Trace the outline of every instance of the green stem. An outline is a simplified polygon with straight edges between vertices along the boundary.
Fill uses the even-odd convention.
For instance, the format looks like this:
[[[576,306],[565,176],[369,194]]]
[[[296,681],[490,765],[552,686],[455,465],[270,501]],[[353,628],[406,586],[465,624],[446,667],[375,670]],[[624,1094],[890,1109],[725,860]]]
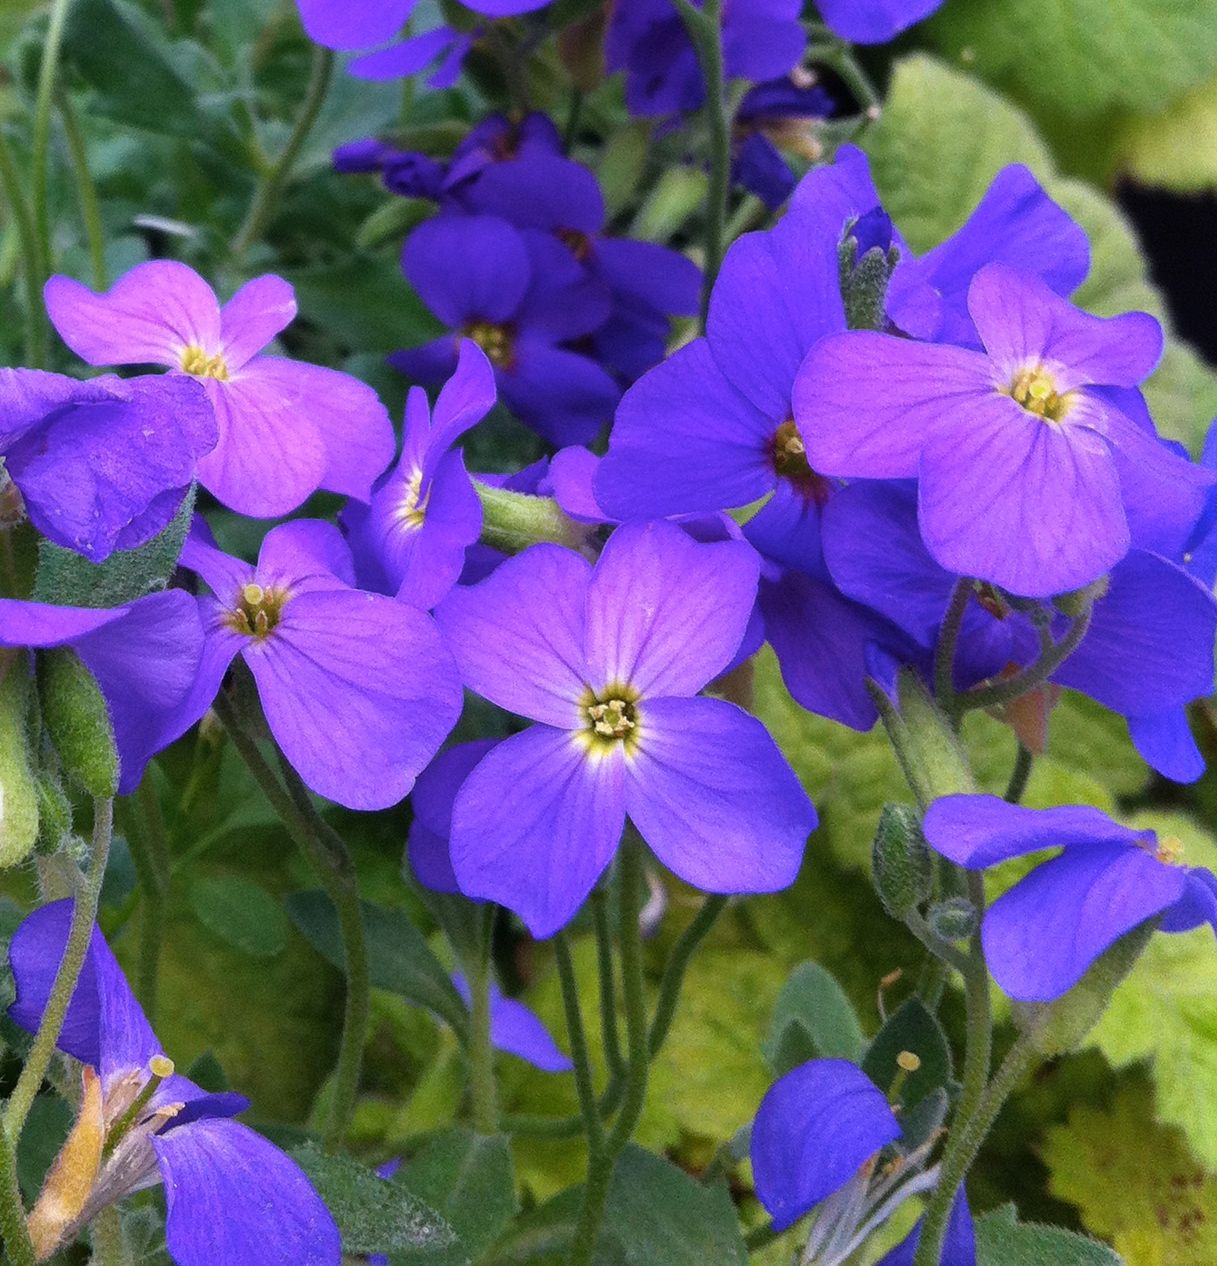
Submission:
[[[94,1220],[91,1227],[92,1252],[90,1266],[130,1266],[131,1257],[123,1231],[118,1208],[111,1206],[100,1213]]]
[[[580,1106],[580,1118],[588,1140],[589,1152],[594,1159],[604,1150],[605,1137],[595,1093],[588,1043],[582,1015],[568,934],[563,930],[556,935],[554,943],[576,1085]]]
[[[1033,1031],[1023,1033],[1011,1048],[998,1070],[977,1101],[974,1112],[966,1119],[959,1113],[943,1157],[939,1182],[927,1206],[914,1266],[939,1266],[948,1222],[955,1194],[972,1164],[1010,1094],[1038,1057]]]
[[[150,769],[141,782],[136,795],[139,811],[137,828],[129,832],[129,839],[143,896],[136,991],[150,1022],[154,1022],[157,1005],[160,955],[163,941],[165,905],[171,880],[171,865],[165,826],[158,795]]]
[[[750,1254],[768,1246],[777,1240],[782,1233],[774,1228],[772,1221],[768,1221],[759,1226],[752,1229],[744,1236],[744,1243]]]
[[[32,154],[32,193],[33,215],[41,255],[40,261],[45,272],[53,259],[48,204],[50,127],[60,51],[71,0],[52,0],[50,18],[42,53],[34,107]]]
[[[934,672],[935,696],[946,710],[950,710],[956,695],[954,687],[954,666],[958,642],[972,589],[972,581],[964,576],[955,582],[935,647]]]
[[[279,156],[259,183],[245,218],[233,242],[233,255],[238,258],[244,254],[262,232],[272,215],[297,159],[310,133],[324,102],[332,75],[335,60],[333,51],[317,47],[314,53],[309,80],[293,130]]]
[[[649,1038],[646,1011],[640,923],[644,884],[642,848],[641,841],[628,831],[619,853],[620,890],[619,907],[622,977],[627,1026],[628,1062],[625,1096],[620,1113],[603,1147],[590,1147],[588,1174],[568,1266],[591,1266],[604,1215],[615,1162],[632,1135],[644,1107],[649,1065]]]
[[[214,704],[215,710],[247,768],[311,865],[338,912],[347,981],[344,1019],[325,1140],[331,1148],[340,1142],[351,1120],[357,1095],[370,1007],[370,982],[366,938],[353,865],[343,839],[319,816],[294,770],[282,761],[286,790],[260,752],[254,739],[244,730],[234,703],[221,693]]]
[[[601,1017],[602,1041],[611,1078],[620,1078],[625,1070],[618,1029],[614,965],[609,913],[609,887],[602,883],[594,890],[590,899],[597,943],[599,990]]]
[[[710,177],[708,189],[701,322],[704,331],[712,291],[726,247],[725,230],[730,179],[731,144],[728,105],[725,96],[725,78],[721,26],[723,0],[705,0],[704,7],[699,9],[689,0],[674,0],[697,55],[705,86],[705,112],[710,141]]]
[[[1034,755],[1027,747],[1020,742],[1018,748],[1015,765],[1012,771],[1004,796],[1005,801],[1015,804],[1020,802],[1028,784],[1034,763]]]
[[[27,1059],[4,1111],[3,1127],[15,1150],[18,1145],[26,1118],[50,1066],[92,937],[113,833],[113,800],[97,798],[94,802],[94,821],[91,860],[82,887],[75,897],[68,937],[51,992]]]
[[[649,1051],[652,1058],[660,1051],[672,1024],[686,972],[693,954],[710,931],[728,903],[727,896],[711,894],[707,896],[694,918],[680,936],[665,967],[655,1011],[648,1038]]]
[[[26,358],[31,367],[41,367],[47,362],[47,327],[44,318],[42,291],[45,275],[35,223],[24,190],[24,185],[3,127],[0,125],[0,178],[21,245],[21,256],[26,299],[24,318],[25,330]]]
[[[36,1257],[26,1224],[26,1217],[17,1176],[15,1147],[8,1131],[0,1126],[0,1234],[3,1238],[6,1266],[35,1266]]]
[[[56,95],[72,167],[75,174],[82,218],[88,243],[94,285],[97,290],[105,289],[108,283],[105,255],[104,229],[97,189],[89,169],[87,149],[69,94],[61,89]]]
[[[838,74],[854,96],[865,115],[873,117],[881,106],[881,99],[877,90],[847,44],[831,37],[826,43],[812,43],[807,52],[807,59],[817,64],[828,66]]]
[[[968,960],[952,945],[938,937],[920,914],[915,909],[903,915],[905,923],[933,957],[963,973],[968,969]]]
[[[483,511],[482,543],[510,554],[518,553],[537,543],[549,542],[575,549],[582,548],[586,534],[584,528],[566,515],[554,499],[493,487],[474,479],[473,483]]]
[[[1011,678],[968,690],[957,698],[958,711],[966,711],[997,706],[1013,701],[1046,683],[1054,673],[1077,648],[1089,630],[1093,609],[1091,605],[1072,621],[1064,636],[1054,644],[1031,665]]]
[[[498,1132],[498,1112],[494,1066],[494,1050],[491,1037],[490,996],[491,970],[488,936],[483,949],[476,963],[465,963],[472,1002],[471,1010],[469,1051],[473,1126],[480,1134],[492,1135]]]

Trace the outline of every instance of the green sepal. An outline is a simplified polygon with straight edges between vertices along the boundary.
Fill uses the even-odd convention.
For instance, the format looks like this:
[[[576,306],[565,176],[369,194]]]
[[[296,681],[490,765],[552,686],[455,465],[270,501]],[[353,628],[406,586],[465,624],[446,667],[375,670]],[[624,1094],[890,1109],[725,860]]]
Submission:
[[[95,679],[76,653],[69,648],[61,647],[39,653],[37,676],[44,728],[59,756],[65,772],[95,798],[108,799],[118,794],[119,760],[108,708]]]
[[[975,793],[976,785],[966,754],[950,721],[932,697],[915,670],[904,668],[899,675],[897,685],[897,718],[889,726],[889,733],[899,761],[911,788],[924,808],[943,795]]]
[[[1157,927],[1158,919],[1149,919],[1120,938],[1097,959],[1077,985],[1056,1000],[1046,1003],[1013,1003],[1013,1013],[1020,1027],[1030,1035],[1035,1048],[1048,1057],[1063,1055],[1078,1047],[1103,1015],[1116,989],[1133,968]]]
[[[927,923],[935,935],[942,940],[949,942],[964,940],[972,936],[979,922],[977,908],[966,898],[956,896],[934,903],[927,912]]]
[[[58,853],[72,833],[73,819],[71,803],[57,774],[44,768],[36,774],[36,784],[39,812],[39,827],[37,841],[38,852],[45,854]]]
[[[37,779],[32,766],[28,718],[31,701],[30,679],[24,653],[0,650],[0,867],[17,865],[28,857],[38,840],[39,826],[39,799]]]
[[[930,854],[920,824],[920,814],[910,805],[890,803],[883,806],[872,847],[872,878],[877,893],[886,911],[895,919],[901,920],[923,902],[931,892],[933,874]]]
[[[886,250],[876,246],[868,250],[859,258],[857,253],[858,243],[849,224],[838,248],[841,290],[848,328],[852,330],[883,330],[887,327],[886,298],[891,276],[900,258],[899,248],[893,247]]]

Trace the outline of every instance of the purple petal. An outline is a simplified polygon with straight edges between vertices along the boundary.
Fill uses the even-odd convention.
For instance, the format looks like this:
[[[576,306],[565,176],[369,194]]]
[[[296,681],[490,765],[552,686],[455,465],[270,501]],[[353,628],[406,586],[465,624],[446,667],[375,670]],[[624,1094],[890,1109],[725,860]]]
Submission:
[[[521,339],[517,346],[517,359],[511,367],[499,371],[498,382],[503,401],[518,418],[556,446],[591,442],[611,418],[622,391],[608,373],[588,357],[568,350],[550,346],[541,339]]]
[[[11,648],[39,648],[60,646],[71,643],[90,632],[121,618],[125,609],[107,610],[63,607],[3,597],[0,601],[0,646]]]
[[[365,80],[380,81],[411,76],[425,69],[455,46],[463,50],[467,45],[461,35],[451,27],[444,25],[400,41],[382,50],[354,59],[347,67],[352,75]]]
[[[567,730],[580,726],[578,705],[586,683],[584,648],[587,597],[591,568],[581,556],[557,546],[542,543],[505,562],[490,577],[474,587],[452,591],[436,611],[436,619],[470,689],[509,711]]]
[[[1217,931],[1217,878],[1210,871],[1203,869],[1195,869],[1186,871],[1186,883],[1183,894],[1177,903],[1165,912],[1159,925],[1160,930],[1170,933],[1189,931],[1207,922]]]
[[[535,11],[547,5],[550,0],[467,0],[466,7],[490,17],[507,17]]]
[[[660,313],[687,316],[695,315],[698,307],[701,271],[691,260],[679,252],[652,242],[623,238],[605,238],[596,244],[594,263],[599,274],[607,280],[615,293],[627,295]]]
[[[573,1062],[562,1052],[540,1019],[523,1003],[504,996],[493,980],[489,987],[491,1042],[495,1048],[516,1056],[547,1072],[564,1072],[573,1069]],[[454,986],[468,1007],[472,1005],[468,983],[462,974],[454,974],[452,978]]]
[[[949,571],[986,580],[1017,594],[1037,598],[1080,588],[1105,573],[1127,553],[1130,543],[1117,474],[1105,441],[1086,427],[1048,424],[1004,395],[992,391],[953,408],[950,420],[930,440],[921,457],[919,513],[923,539],[936,560]]]
[[[423,523],[412,531],[407,523],[395,534],[384,558],[385,573],[397,584],[396,597],[425,611],[434,608],[458,581],[464,565],[467,549],[479,540],[483,519],[481,504],[466,471],[462,453],[448,453],[438,465],[431,486]]]
[[[941,5],[942,0],[817,0],[817,7],[826,24],[840,37],[854,43],[867,44],[887,43],[902,31],[925,18]]]
[[[758,410],[730,384],[719,369],[704,338],[683,347],[641,378],[622,398],[610,436],[609,447],[596,476],[596,498],[614,516],[621,519],[711,510],[748,504],[772,489],[776,480],[771,444],[779,421]]]
[[[992,795],[953,795],[937,799],[926,811],[923,828],[928,844],[955,863],[969,869],[982,869],[1008,859],[1050,848],[1071,845],[1135,846],[1144,833],[1117,824],[1097,809],[1077,805],[1038,810],[1008,803]]]
[[[212,289],[193,269],[177,261],[159,260],[139,264],[123,275],[109,290],[99,294],[63,275],[52,276],[43,290],[48,316],[65,343],[82,359],[91,365],[158,364],[179,368],[184,350],[195,346],[212,355],[222,347],[220,307]]]
[[[611,521],[595,496],[595,490],[598,472],[603,460],[583,446],[567,446],[555,453],[549,464],[549,480],[554,498],[567,515],[582,522],[603,523]]]
[[[282,278],[271,273],[253,279],[241,286],[221,308],[221,322],[223,338],[223,355],[230,371],[240,369],[296,318],[297,306],[293,287]]]
[[[297,593],[312,589],[333,589],[354,586],[354,570],[350,549],[340,530],[328,521],[304,519],[278,525],[262,539],[256,571],[258,581],[266,587],[282,585]]]
[[[458,363],[457,341],[448,333],[419,347],[397,351],[387,356],[387,361],[407,377],[411,382],[431,385],[441,383],[455,371]]]
[[[166,1234],[168,1250],[178,1266],[339,1266],[341,1255],[339,1233],[331,1215],[298,1164],[261,1136],[235,1121],[207,1119],[155,1136],[151,1140],[163,1178],[167,1208]]]
[[[964,1187],[961,1185],[953,1202],[940,1257],[940,1266],[976,1266],[975,1233]],[[877,1266],[913,1266],[924,1220],[922,1219],[899,1245],[881,1258]]]
[[[1012,380],[1023,367],[1043,364],[1053,372],[1060,392],[1091,384],[1134,387],[1150,375],[1161,357],[1163,342],[1161,326],[1146,313],[1131,313],[1104,319],[1083,312],[1055,294],[1044,282],[1001,263],[991,263],[977,273],[969,289],[968,308],[984,346],[1001,373]]]
[[[563,230],[595,235],[603,228],[606,213],[603,197],[595,175],[579,163],[557,154],[537,153],[487,165],[460,189],[460,201],[470,212],[503,216],[521,228],[539,229],[548,232]]]
[[[446,451],[461,436],[486,416],[496,403],[496,387],[493,369],[481,348],[471,340],[465,339],[460,342],[458,362],[453,374],[440,390],[430,422],[429,449],[436,452]]]
[[[441,215],[418,226],[407,239],[401,259],[405,275],[427,305],[443,323],[456,330],[475,320],[499,324],[512,318],[523,298],[531,278],[531,266],[523,237],[517,229],[503,220],[488,216]]]
[[[607,283],[588,270],[557,237],[547,233],[526,229],[522,231],[531,264],[531,282],[518,313],[519,326],[530,339],[548,344],[581,338],[594,332],[608,320],[612,310],[612,295]]]
[[[772,1216],[775,1229],[785,1230],[831,1193],[844,1186],[873,1155],[901,1136],[900,1125],[882,1093],[856,1065],[841,1059],[816,1059],[793,1069],[771,1087],[760,1104],[751,1133],[751,1157],[757,1197]]]
[[[570,921],[614,855],[624,824],[623,760],[618,749],[604,756],[590,753],[577,736],[539,724],[502,742],[479,763],[461,787],[454,809],[451,848],[453,867],[463,893],[501,903],[519,915],[535,938],[547,938]]]
[[[870,174],[869,162],[864,152],[851,145],[844,145],[837,152],[832,163],[812,169],[799,183],[792,197],[788,217],[806,235],[831,242],[834,248],[841,241],[847,221],[858,220],[878,207],[881,201]],[[904,255],[911,254],[897,234],[894,240]]]
[[[789,417],[796,376],[807,350],[823,337],[846,329],[840,290],[836,240],[807,235],[796,217],[765,233],[750,233],[738,239],[728,251],[713,291],[706,335],[713,355],[728,380],[776,424]]]
[[[126,382],[112,375],[106,375],[84,382],[67,376],[39,370],[0,368],[0,447],[0,451],[6,451],[23,435],[47,421],[51,415],[74,406],[96,404],[120,404],[131,400],[131,391]]]
[[[359,4],[346,0],[297,0],[302,22],[309,38],[316,43],[338,50],[359,49],[382,43],[398,34],[414,8],[416,0],[360,0]]]
[[[1128,721],[1129,734],[1138,752],[1150,766],[1167,778],[1180,783],[1191,783],[1199,779],[1205,771],[1206,762],[1191,732],[1186,709],[1181,707],[1145,716],[1129,716]]]
[[[250,517],[276,517],[292,512],[319,487],[329,462],[328,447],[311,419],[301,410],[299,394],[293,384],[284,382],[271,357],[257,357],[229,381],[206,380],[219,427],[219,439],[214,450],[198,463],[199,481],[228,508]]]
[[[242,586],[253,579],[254,567],[219,550],[208,525],[201,515],[195,514],[178,565],[200,575],[214,593],[227,602],[235,598]]]
[[[712,698],[676,699],[648,699],[639,705],[637,750],[626,766],[625,805],[630,818],[659,859],[681,879],[706,891],[723,893],[774,892],[791,885],[799,872],[808,835],[817,825],[816,813],[796,777],[761,722],[732,704]]]
[[[155,748],[163,748],[180,737],[203,717],[216,698],[232,661],[244,646],[246,639],[223,622],[228,610],[212,598],[199,597],[197,603],[204,630],[201,654],[192,684],[176,705],[161,720],[160,729],[155,741]]]
[[[626,684],[645,696],[694,694],[728,666],[741,642],[756,598],[760,559],[744,542],[698,543],[673,524],[660,520],[629,524],[614,531],[595,568],[587,592],[587,672],[594,688]]]
[[[1092,843],[1078,844],[1038,867],[992,905],[981,928],[987,963],[995,980],[1013,999],[1045,1002],[1060,996],[1078,982],[1098,956],[1124,934],[1173,905],[1184,893],[1188,874],[1183,869],[1160,863],[1147,850],[1126,844]]]
[[[396,600],[352,590],[306,592],[287,600],[279,626],[262,642],[250,638],[244,654],[253,673],[270,729],[289,761],[312,790],[352,809],[385,808],[402,800],[460,716],[461,694],[455,667],[430,617]]]
[[[823,475],[898,478],[917,475],[920,452],[962,410],[971,410],[994,395],[990,366],[985,357],[964,349],[920,343],[875,332],[857,331],[826,338],[813,347],[799,370],[794,386],[794,411],[812,468]]]
[[[822,510],[835,490],[827,481],[814,476],[809,481],[796,476],[779,478],[772,496],[744,526],[743,535],[767,560],[813,575],[823,575],[825,571],[822,548]]]
[[[419,775],[411,799],[414,815],[407,842],[408,856],[416,878],[424,886],[437,892],[460,892],[452,867],[449,844],[454,803],[461,786],[472,770],[496,744],[498,740],[478,740],[457,745],[444,751]]]

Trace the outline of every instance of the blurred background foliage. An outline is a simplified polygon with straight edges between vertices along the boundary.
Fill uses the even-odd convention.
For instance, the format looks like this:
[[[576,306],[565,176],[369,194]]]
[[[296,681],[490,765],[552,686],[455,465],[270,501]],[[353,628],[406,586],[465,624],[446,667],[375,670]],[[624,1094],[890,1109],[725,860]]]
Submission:
[[[302,316],[283,339],[289,352],[358,374],[399,414],[406,384],[382,358],[438,331],[397,267],[401,238],[428,209],[329,167],[334,145],[378,133],[441,157],[473,122],[507,101],[503,62],[479,47],[457,89],[359,82],[339,72],[265,232],[238,248],[251,199],[287,139],[312,58],[291,3],[269,0],[76,0],[66,29],[49,190],[54,268],[101,286],[147,256],[182,257],[226,292],[258,272],[278,271],[296,285]],[[954,231],[1004,164],[1025,162],[1091,235],[1094,266],[1079,301],[1102,315],[1139,307],[1217,348],[1210,304],[1217,268],[1217,18],[1212,0],[949,0],[932,20],[863,59],[885,98],[881,117],[862,136],[888,209],[917,251]],[[1021,1217],[1083,1228],[1113,1244],[1132,1266],[1211,1266],[1217,1259],[1217,962],[1208,932],[1156,939],[1083,1052],[1048,1066],[1012,1101],[971,1181],[974,1209],[1016,1201]],[[342,979],[310,943],[324,940],[297,899],[311,881],[242,767],[208,726],[161,757],[141,797],[119,814],[123,832],[165,828],[174,864],[163,897],[168,929],[155,1013],[166,1047],[202,1079],[239,1086],[252,1097],[257,1124],[288,1142],[315,1116],[333,1056]],[[693,965],[672,1035],[658,1060],[638,1141],[696,1172],[749,1119],[772,1077],[762,1048],[783,983],[809,959],[832,970],[872,1033],[921,970],[921,947],[881,912],[868,883],[870,839],[882,804],[908,797],[882,733],[858,734],[801,712],[783,691],[770,656],[755,664],[755,705],[797,768],[823,815],[801,879],[788,893],[734,903]],[[627,118],[620,84],[597,75],[595,3],[555,0],[551,27],[582,19],[561,44],[551,38],[521,61],[529,105],[567,119],[572,67],[584,88],[574,154],[598,171],[616,227],[696,252],[700,234],[699,119],[666,134]],[[1028,804],[1087,803],[1170,827],[1196,864],[1216,862],[1217,771],[1186,789],[1150,777],[1116,719],[1089,703],[1066,697],[1052,718],[1050,754],[1035,766]],[[378,990],[354,1141],[370,1162],[416,1149],[459,1110],[463,1081],[458,1043],[405,984]],[[366,899],[409,916],[442,958],[442,938],[400,871],[410,807],[373,815],[327,811],[354,848]],[[38,2],[0,0],[0,119],[22,167],[46,14]],[[1217,373],[1179,336],[1147,389],[1160,428],[1197,451],[1217,406]],[[502,978],[561,1033],[561,1003],[549,951],[503,921],[496,946]],[[526,1202],[540,1203],[580,1178],[580,1142],[519,1138],[512,1153]],[[131,967],[148,912],[130,853],[120,840],[107,882],[102,926]],[[0,350],[6,364],[22,363],[26,305],[15,225],[0,211]],[[505,1110],[560,1116],[577,1110],[572,1082],[503,1059]],[[538,455],[538,440],[500,415],[471,437],[474,468],[513,470]],[[1009,730],[985,716],[971,718],[967,737],[986,785],[1003,787],[1016,750]],[[695,894],[656,874],[663,909],[651,945],[655,968],[697,907]],[[34,1189],[67,1118],[42,1103],[22,1161],[25,1185]],[[210,517],[227,546],[249,551],[266,525],[240,523],[212,507]],[[596,1015],[594,945],[582,937],[576,962],[591,1017]],[[1204,704],[1193,721],[1217,770],[1217,715]],[[462,738],[503,725],[482,708],[465,716]],[[543,1261],[544,1253],[516,1245],[487,1261]],[[781,1241],[752,1260],[778,1266],[792,1249]],[[958,1038],[961,1007],[948,994],[943,1020]],[[52,347],[50,368],[79,372],[63,347]],[[1162,251],[1147,259],[1129,212]],[[736,224],[761,223],[757,207],[740,204]],[[12,880],[11,902],[32,895]]]

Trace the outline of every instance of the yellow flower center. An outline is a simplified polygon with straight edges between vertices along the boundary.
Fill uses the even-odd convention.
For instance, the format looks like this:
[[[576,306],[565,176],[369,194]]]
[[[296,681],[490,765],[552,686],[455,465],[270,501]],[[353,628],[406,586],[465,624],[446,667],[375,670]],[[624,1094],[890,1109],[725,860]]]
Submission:
[[[466,327],[465,334],[482,348],[493,365],[502,368],[510,367],[514,360],[513,334],[510,327],[477,320]]]
[[[828,499],[831,489],[829,482],[811,468],[807,458],[805,444],[793,419],[788,419],[779,426],[772,439],[770,455],[773,467],[778,476],[790,482],[806,500],[813,501],[822,506]]]
[[[580,710],[585,722],[580,737],[590,752],[604,755],[623,743],[628,751],[632,751],[637,743],[639,732],[638,693],[628,686],[612,685],[599,694],[589,689],[580,703]]]
[[[279,623],[289,595],[285,588],[266,588],[254,582],[243,585],[238,595],[236,604],[228,613],[225,621],[230,628],[239,633],[262,641],[276,628]]]
[[[226,381],[229,377],[229,369],[221,353],[210,354],[200,346],[191,344],[182,351],[180,362],[181,369],[192,376]]]
[[[1011,383],[1007,394],[1026,411],[1046,421],[1061,422],[1070,409],[1071,393],[1058,393],[1053,376],[1041,366],[1031,366],[1022,370]]]
[[[396,510],[396,519],[405,527],[412,529],[422,527],[429,499],[429,489],[426,497],[421,496],[422,470],[414,470],[411,475],[401,501]]]
[[[1156,860],[1165,865],[1183,865],[1184,851],[1184,846],[1181,840],[1173,836],[1167,836],[1158,840],[1154,855]]]

